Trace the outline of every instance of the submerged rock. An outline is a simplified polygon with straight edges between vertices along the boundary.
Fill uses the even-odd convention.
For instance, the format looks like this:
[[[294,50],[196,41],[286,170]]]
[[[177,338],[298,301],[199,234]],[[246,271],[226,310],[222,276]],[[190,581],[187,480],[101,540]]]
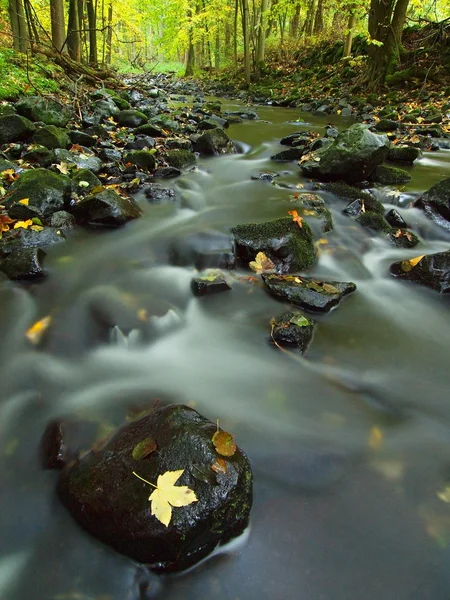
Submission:
[[[332,143],[316,151],[311,158],[300,166],[305,176],[325,181],[331,181],[342,180],[350,183],[362,181],[368,178],[377,166],[383,162],[389,152],[389,141],[386,135],[381,136],[371,132],[367,127],[361,124],[356,124],[346,130],[341,132]]]
[[[202,296],[209,295],[225,291],[232,290],[222,274],[218,273],[195,278],[191,279],[191,287],[192,291],[195,296]]]
[[[216,155],[230,153],[236,153],[236,148],[233,143],[223,129],[218,127],[214,129],[208,130],[197,139],[194,144],[194,150],[204,155]]]
[[[272,342],[276,345],[284,347],[295,347],[302,353],[304,353],[312,339],[316,322],[311,318],[299,312],[287,312],[271,321],[271,332],[270,337]]]
[[[316,259],[316,250],[314,246],[312,233],[308,224],[304,220],[301,228],[289,216],[274,220],[261,223],[250,223],[238,225],[231,229],[231,233],[234,239],[236,257],[242,262],[246,264],[254,260],[258,252],[262,252],[270,258],[280,272],[299,271],[304,270],[313,265]]]
[[[450,293],[450,250],[448,251],[426,255],[408,260],[401,261],[391,264],[390,269],[390,273],[396,277],[409,280],[437,291],[443,294]]]
[[[248,524],[252,498],[252,476],[249,461],[239,448],[230,456],[219,455],[212,440],[216,430],[215,425],[187,406],[172,405],[157,410],[121,428],[102,449],[90,452],[64,469],[61,474],[58,489],[60,498],[81,526],[100,540],[122,553],[159,571],[177,571],[187,568],[206,556],[218,545],[225,543],[242,533]],[[167,527],[154,516],[149,498],[155,489],[136,477],[133,472],[156,486],[158,477],[168,472],[181,471],[175,486],[186,486],[195,493],[197,500],[185,506],[174,506]],[[143,454],[138,450],[145,441],[150,441],[155,450]]]
[[[110,189],[105,189],[97,193],[91,194],[79,201],[71,210],[78,222],[85,224],[100,225],[114,227],[118,227],[123,225],[129,221],[141,216],[141,210],[135,201],[131,198],[126,198],[119,195],[114,191]]]
[[[344,297],[356,290],[356,285],[352,282],[320,281],[295,275],[284,276],[263,274],[262,278],[269,293],[274,296],[310,311],[327,312],[339,304]]]
[[[418,199],[414,204],[414,206],[422,209],[428,217],[438,225],[449,231],[450,231],[450,177],[439,182],[433,186]]]
[[[233,268],[235,263],[230,236],[219,231],[211,230],[190,233],[183,237],[176,238],[171,245],[169,252],[169,256],[171,264],[184,266],[193,265],[199,270],[210,268],[217,268],[222,269],[229,268]]]

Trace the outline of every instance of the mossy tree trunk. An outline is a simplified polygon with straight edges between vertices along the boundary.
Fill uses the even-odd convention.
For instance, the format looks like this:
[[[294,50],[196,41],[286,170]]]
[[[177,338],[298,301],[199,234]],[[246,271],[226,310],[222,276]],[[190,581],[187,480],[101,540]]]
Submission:
[[[344,44],[343,57],[347,57],[351,55],[352,44],[353,38],[353,32],[356,22],[356,17],[354,8],[354,4],[349,7],[349,13],[347,25],[347,30]]]
[[[13,46],[16,51],[26,53],[28,48],[28,31],[23,0],[9,0],[8,5],[8,9],[13,39]]]
[[[63,49],[65,38],[64,8],[63,0],[50,0],[51,35],[52,43],[55,49],[59,52]]]
[[[89,63],[93,66],[97,66],[98,62],[97,39],[96,16],[96,1],[94,4],[94,0],[86,0],[86,5],[88,21],[89,35]]]
[[[245,81],[247,86],[250,85],[251,74],[250,61],[250,43],[249,20],[249,4],[248,0],[241,0],[242,12],[242,25],[243,29],[244,49],[244,61]]]
[[[368,25],[368,29],[371,40],[376,42],[369,45],[369,65],[367,81],[372,89],[384,84],[388,72],[395,69],[396,59],[398,57],[403,27],[405,22],[409,0],[371,0]]]
[[[81,45],[79,24],[78,5],[78,0],[69,0],[68,26],[67,37],[67,47],[69,55],[73,60],[79,62],[81,57]]]

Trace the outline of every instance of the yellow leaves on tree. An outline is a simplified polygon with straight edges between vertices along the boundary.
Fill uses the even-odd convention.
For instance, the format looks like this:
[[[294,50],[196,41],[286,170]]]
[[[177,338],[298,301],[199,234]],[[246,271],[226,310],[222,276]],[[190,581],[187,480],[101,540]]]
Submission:
[[[288,214],[292,216],[292,220],[297,223],[300,228],[302,228],[302,224],[303,220],[302,217],[299,216],[297,211],[295,210],[291,210],[293,211],[288,211]]]
[[[255,261],[250,261],[249,266],[252,270],[258,274],[265,273],[274,272],[276,268],[274,263],[262,252],[258,252],[256,256]]]
[[[168,471],[158,477],[156,486],[133,471],[133,475],[140,479],[155,489],[148,498],[151,503],[151,514],[168,528],[172,514],[172,507],[181,507],[189,505],[194,502],[198,501],[194,491],[185,486],[175,486],[176,482],[183,473],[184,469],[174,471]]]

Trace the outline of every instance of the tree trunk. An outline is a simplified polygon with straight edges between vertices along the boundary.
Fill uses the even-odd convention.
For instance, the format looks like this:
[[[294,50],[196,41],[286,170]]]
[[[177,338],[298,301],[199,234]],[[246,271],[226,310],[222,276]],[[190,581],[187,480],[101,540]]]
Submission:
[[[51,35],[53,47],[59,52],[61,52],[64,44],[65,38],[64,8],[63,0],[50,0]]]
[[[350,11],[348,19],[347,27],[347,31],[345,39],[343,54],[343,57],[347,57],[351,55],[352,44],[353,38],[353,30],[356,23],[356,19],[353,7],[350,7]]]
[[[323,17],[323,0],[318,0],[317,10],[316,10],[313,29],[313,33],[316,35],[320,35],[323,31],[324,24]]]
[[[80,62],[81,53],[80,32],[80,27],[79,29],[80,22],[78,12],[78,0],[69,0],[68,26],[67,39],[67,47],[69,55],[74,61]]]
[[[242,24],[243,28],[244,48],[244,63],[245,79],[246,85],[249,85],[251,76],[250,69],[250,47],[249,24],[249,7],[248,0],[241,0],[242,4]]]
[[[94,0],[86,0],[86,6],[88,19],[89,37],[89,65],[96,66],[98,62],[97,43],[96,16],[96,7],[94,4]]]
[[[109,3],[108,10],[108,15],[107,20],[108,20],[106,40],[106,54],[105,61],[107,65],[111,65],[112,49],[112,29],[113,7],[112,2]]]
[[[215,39],[215,57],[214,66],[217,71],[220,67],[220,32],[218,27],[217,29]]]
[[[306,36],[311,36],[313,32],[314,23],[315,5],[315,0],[309,0],[307,13],[305,21],[304,31]]]
[[[239,3],[238,5],[239,0],[235,0],[234,21],[234,26],[233,31],[234,35],[233,46],[234,71],[237,72],[238,64],[238,58],[237,60],[238,52],[238,39],[237,41],[238,33],[238,23]]]
[[[267,13],[269,5],[269,0],[261,0],[260,17],[258,29],[258,37],[257,44],[256,61],[257,71],[259,75],[264,65],[265,51],[265,46],[267,23]]]
[[[369,84],[373,89],[383,84],[389,71],[394,69],[397,62],[395,59],[398,58],[402,32],[406,17],[409,0],[371,0],[369,15],[368,29],[370,37],[381,44],[369,44],[369,68],[367,78]]]
[[[13,46],[16,51],[26,53],[28,48],[28,33],[23,0],[9,0],[8,9],[12,33],[13,35]]]
[[[296,4],[295,11],[290,24],[290,34],[292,38],[297,38],[299,30],[300,19],[301,9],[300,4]]]
[[[192,17],[192,13],[191,9],[188,9],[187,14],[189,20],[190,20],[188,36],[189,36],[189,42],[186,60],[185,76],[188,77],[193,76],[194,72],[195,62],[195,49],[193,41],[193,32]]]

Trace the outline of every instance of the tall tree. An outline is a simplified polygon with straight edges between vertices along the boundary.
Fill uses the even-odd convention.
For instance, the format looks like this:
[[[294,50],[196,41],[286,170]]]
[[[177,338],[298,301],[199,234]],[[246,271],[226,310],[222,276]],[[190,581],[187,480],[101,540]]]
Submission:
[[[52,43],[55,49],[60,53],[63,48],[65,37],[64,8],[64,4],[63,0],[50,0],[51,35]]]
[[[80,22],[78,10],[79,5],[78,0],[69,0],[68,24],[67,31],[67,47],[69,55],[72,59],[79,62],[81,57],[81,47],[80,26]]]
[[[250,83],[251,77],[250,54],[250,43],[249,20],[249,4],[248,0],[241,0],[242,18],[243,35],[244,45],[244,63],[245,81],[248,86]]]
[[[13,46],[15,50],[23,53],[27,52],[28,46],[28,32],[24,4],[23,0],[8,0],[8,9],[13,39]]]
[[[97,2],[93,0],[86,0],[86,7],[88,20],[89,36],[89,63],[94,66],[98,65],[97,37]]]
[[[269,0],[261,0],[260,13],[258,28],[257,50],[256,57],[256,61],[257,71],[260,72],[264,64],[265,52],[266,31],[267,27],[267,13],[269,6]]]

